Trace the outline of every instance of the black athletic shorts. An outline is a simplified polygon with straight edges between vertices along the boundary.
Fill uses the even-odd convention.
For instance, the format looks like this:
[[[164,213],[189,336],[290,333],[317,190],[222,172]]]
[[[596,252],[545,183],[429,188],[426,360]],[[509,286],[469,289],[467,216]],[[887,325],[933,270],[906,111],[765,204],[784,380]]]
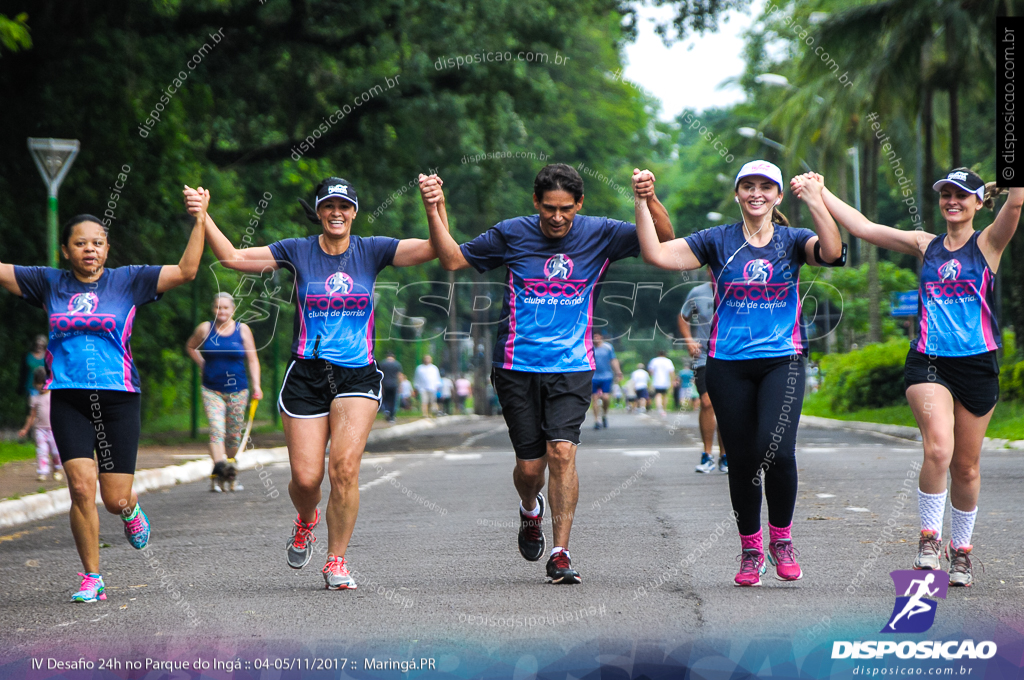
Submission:
[[[999,394],[999,367],[995,350],[981,354],[961,357],[945,357],[923,354],[912,348],[907,355],[904,374],[906,389],[915,384],[937,383],[947,388],[955,400],[960,402],[969,412],[980,417],[988,413],[997,403]]]
[[[345,397],[362,397],[376,400],[379,404],[381,400],[383,374],[374,362],[366,366],[353,368],[338,366],[322,359],[293,359],[286,373],[279,396],[279,406],[282,412],[294,418],[314,418],[328,416],[333,399]]]
[[[703,396],[707,392],[706,381],[706,365],[694,369],[694,382],[699,396]]]
[[[541,459],[546,453],[546,441],[567,441],[578,446],[581,428],[591,403],[592,371],[560,373],[536,373],[510,370],[494,367],[491,376],[492,385],[502,407],[502,411],[517,458],[527,460]]]
[[[140,393],[111,390],[58,389],[51,391],[51,425],[54,438],[62,463],[78,458],[97,459],[100,473],[113,473],[134,474],[141,426],[141,397]]]

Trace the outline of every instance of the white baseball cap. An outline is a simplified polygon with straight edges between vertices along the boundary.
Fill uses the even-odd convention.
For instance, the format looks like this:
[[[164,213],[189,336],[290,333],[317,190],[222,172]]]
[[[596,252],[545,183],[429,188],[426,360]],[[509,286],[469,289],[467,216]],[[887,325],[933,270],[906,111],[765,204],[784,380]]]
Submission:
[[[781,193],[783,190],[782,177],[782,173],[778,166],[767,161],[761,160],[754,160],[743,165],[736,177],[734,184],[734,189],[737,187],[740,180],[748,176],[759,175],[767,177],[777,184]]]

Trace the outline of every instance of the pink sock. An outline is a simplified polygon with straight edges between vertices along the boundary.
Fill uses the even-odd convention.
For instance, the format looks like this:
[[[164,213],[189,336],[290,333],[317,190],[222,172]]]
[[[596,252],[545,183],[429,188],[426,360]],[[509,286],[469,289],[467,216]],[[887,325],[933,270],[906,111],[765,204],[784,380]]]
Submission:
[[[792,524],[782,528],[773,526],[769,523],[770,542],[773,543],[779,540],[791,540],[791,530]]]
[[[763,540],[761,530],[751,535],[740,535],[742,550],[755,549],[758,553],[763,553]]]

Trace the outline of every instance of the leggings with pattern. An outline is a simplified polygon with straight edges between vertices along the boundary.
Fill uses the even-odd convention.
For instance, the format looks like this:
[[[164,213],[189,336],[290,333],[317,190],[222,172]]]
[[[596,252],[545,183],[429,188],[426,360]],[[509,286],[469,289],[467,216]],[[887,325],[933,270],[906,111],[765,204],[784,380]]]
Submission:
[[[249,390],[245,389],[235,392],[223,392],[215,391],[203,386],[202,391],[203,404],[210,426],[210,443],[225,443],[227,455],[232,458],[240,443],[241,436],[249,394]]]

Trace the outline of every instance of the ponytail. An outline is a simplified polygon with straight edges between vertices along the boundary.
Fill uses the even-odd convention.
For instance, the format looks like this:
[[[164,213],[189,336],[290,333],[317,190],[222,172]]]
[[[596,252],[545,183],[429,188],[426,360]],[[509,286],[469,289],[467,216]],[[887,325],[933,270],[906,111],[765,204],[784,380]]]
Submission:
[[[788,227],[790,226],[788,219],[776,206],[773,209],[771,220],[773,223]]]
[[[995,204],[995,199],[1007,191],[1006,188],[998,187],[995,182],[990,182],[985,184],[985,190],[984,194],[983,205],[990,210],[994,210]]]

